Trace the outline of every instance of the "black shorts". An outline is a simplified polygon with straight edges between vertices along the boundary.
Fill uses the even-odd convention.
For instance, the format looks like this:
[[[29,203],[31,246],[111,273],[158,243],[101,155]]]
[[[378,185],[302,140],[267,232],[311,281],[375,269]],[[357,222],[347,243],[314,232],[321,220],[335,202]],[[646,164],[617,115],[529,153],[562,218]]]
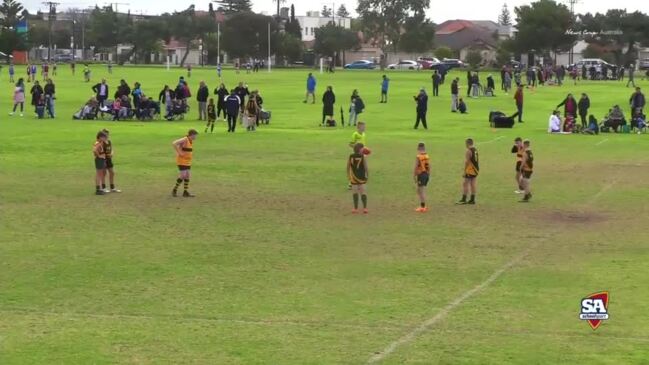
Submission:
[[[464,177],[466,179],[472,180],[477,178],[477,175],[473,175],[465,174]]]
[[[531,177],[533,173],[532,171],[522,171],[522,177],[526,179],[531,179]]]
[[[180,171],[187,171],[191,170],[191,166],[178,165],[179,172]]]
[[[105,160],[106,168],[107,169],[112,169],[114,167],[113,163],[112,158],[107,157]]]
[[[95,166],[96,170],[102,170],[106,169],[106,159],[102,158],[95,158]]]
[[[429,174],[427,173],[422,173],[418,175],[417,176],[417,185],[421,187],[426,187],[429,181]]]
[[[517,161],[516,165],[515,169],[516,167],[516,172],[520,172],[521,171],[522,161]]]

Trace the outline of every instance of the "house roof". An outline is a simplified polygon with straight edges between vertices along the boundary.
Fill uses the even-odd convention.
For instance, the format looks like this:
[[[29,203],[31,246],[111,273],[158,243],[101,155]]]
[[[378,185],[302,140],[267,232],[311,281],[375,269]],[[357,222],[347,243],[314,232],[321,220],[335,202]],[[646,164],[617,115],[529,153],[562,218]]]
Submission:
[[[435,34],[435,43],[439,46],[445,46],[455,50],[460,50],[469,47],[476,47],[480,48],[491,47],[496,47],[497,40],[494,37],[493,33],[483,28],[477,27],[469,27],[452,33],[442,34]]]
[[[499,34],[508,35],[510,32],[511,26],[504,26],[490,20],[467,20],[457,19],[455,20],[449,20],[444,22],[440,24],[436,27],[436,33],[441,34],[451,34],[462,30],[468,28],[477,27],[482,28],[491,32],[492,33],[497,31]]]

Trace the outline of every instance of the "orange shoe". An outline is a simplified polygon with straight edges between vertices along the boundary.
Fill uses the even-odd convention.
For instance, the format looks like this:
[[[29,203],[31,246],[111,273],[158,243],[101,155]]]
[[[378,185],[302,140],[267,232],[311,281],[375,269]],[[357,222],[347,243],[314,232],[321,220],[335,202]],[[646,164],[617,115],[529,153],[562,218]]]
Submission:
[[[360,212],[356,209],[353,209],[352,212],[352,214],[357,214]]]
[[[415,211],[420,213],[424,213],[428,211],[428,208],[426,207],[419,207],[415,209]]]
[[[369,212],[367,208],[364,208],[363,210],[363,214],[368,214]]]

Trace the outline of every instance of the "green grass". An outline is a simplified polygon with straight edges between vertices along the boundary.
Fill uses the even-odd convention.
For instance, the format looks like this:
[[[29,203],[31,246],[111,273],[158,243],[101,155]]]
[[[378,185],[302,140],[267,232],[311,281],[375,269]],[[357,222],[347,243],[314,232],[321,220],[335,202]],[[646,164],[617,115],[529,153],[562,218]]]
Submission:
[[[646,183],[648,175],[647,135],[549,136],[545,133],[548,114],[567,93],[589,93],[596,116],[602,116],[613,103],[626,106],[630,91],[618,83],[591,82],[526,91],[525,123],[512,130],[490,130],[486,121],[489,110],[513,111],[512,94],[469,101],[470,115],[451,115],[447,84],[440,98],[430,98],[429,131],[414,131],[414,95],[422,85],[430,89],[429,73],[391,72],[390,104],[377,104],[381,72],[344,72],[317,76],[320,92],[330,83],[346,110],[351,89],[358,88],[367,103],[368,143],[370,148],[369,216],[352,216],[344,171],[351,128],[319,129],[320,106],[302,104],[305,71],[278,71],[248,75],[225,71],[225,83],[231,88],[240,79],[261,90],[267,107],[273,111],[273,123],[253,134],[228,135],[221,121],[216,134],[198,136],[191,189],[199,196],[191,200],[169,197],[176,172],[171,142],[191,128],[203,129],[192,114],[185,122],[141,122],[73,121],[71,116],[91,94],[90,86],[61,66],[56,82],[58,91],[57,120],[7,117],[13,89],[3,74],[0,129],[0,364],[360,364],[408,333],[521,254],[528,253],[483,290],[453,308],[447,316],[385,357],[385,364],[648,364],[649,327],[645,318],[649,309]],[[112,131],[118,184],[123,194],[94,197],[91,149],[95,133],[104,126]],[[537,166],[533,182],[534,203],[518,205],[513,182],[513,159],[508,149],[516,135],[532,139]],[[464,137],[477,139],[482,164],[477,207],[453,206],[459,195]],[[433,170],[429,193],[431,211],[426,215],[415,215],[416,198],[410,175],[417,141],[427,142]],[[146,94],[157,95],[164,83],[174,85],[182,70],[116,68],[108,82],[114,87],[120,78],[141,82]],[[610,318],[596,332],[578,318],[581,297],[600,290],[611,291]],[[193,91],[201,78],[213,89],[217,83],[215,70],[196,70],[190,81]],[[94,66],[94,79],[100,78],[105,69]]]

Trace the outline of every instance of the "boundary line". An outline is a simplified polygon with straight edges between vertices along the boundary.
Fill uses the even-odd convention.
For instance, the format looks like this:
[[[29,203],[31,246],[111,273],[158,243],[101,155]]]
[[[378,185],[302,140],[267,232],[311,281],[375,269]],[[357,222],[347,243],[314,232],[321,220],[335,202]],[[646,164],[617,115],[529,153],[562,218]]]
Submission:
[[[508,270],[528,255],[540,242],[537,242],[532,244],[489,276],[488,278],[476,286],[463,293],[454,299],[432,317],[426,320],[409,332],[389,344],[381,351],[375,353],[368,359],[367,364],[373,364],[381,362],[395,351],[401,346],[410,343],[418,336],[429,330],[429,329],[442,320],[454,309],[461,304],[489,286]],[[588,201],[586,206],[592,205],[600,197],[617,183],[617,178],[605,185]],[[558,232],[550,235],[542,241],[545,241],[558,234]]]

